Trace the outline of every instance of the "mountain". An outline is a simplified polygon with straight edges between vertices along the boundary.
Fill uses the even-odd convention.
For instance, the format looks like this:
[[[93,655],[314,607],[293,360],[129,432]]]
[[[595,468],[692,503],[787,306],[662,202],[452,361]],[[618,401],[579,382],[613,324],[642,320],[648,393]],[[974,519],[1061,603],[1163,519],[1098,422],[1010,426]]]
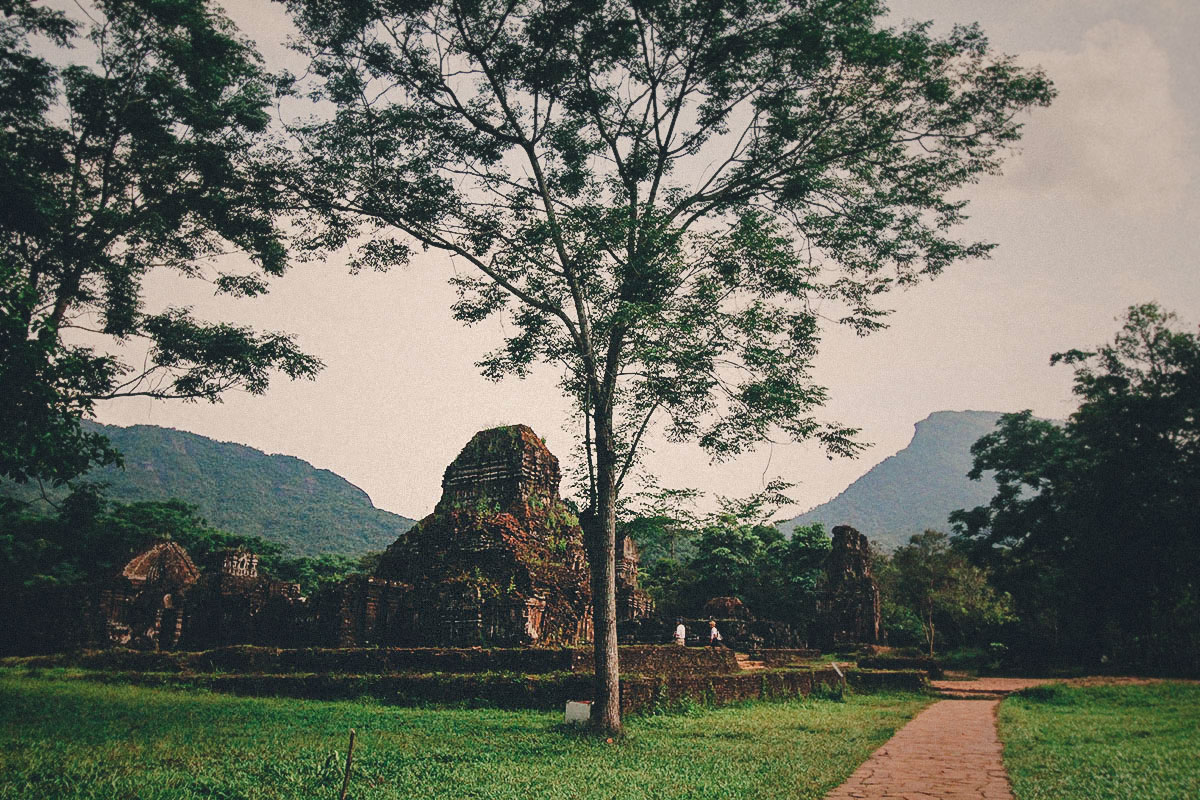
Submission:
[[[949,530],[947,517],[952,510],[987,504],[995,493],[995,482],[986,473],[981,481],[971,481],[965,476],[972,466],[971,445],[983,435],[994,430],[1001,413],[981,411],[939,411],[916,423],[913,439],[904,449],[880,462],[833,499],[781,525],[788,532],[796,525],[809,525],[821,521],[829,531],[834,525],[850,524],[866,535],[871,542],[888,550],[906,542],[910,536],[928,529]]]
[[[283,545],[294,555],[344,554],[352,556],[386,548],[415,521],[375,507],[365,492],[331,471],[317,468],[299,458],[283,455],[270,455],[248,446],[218,441],[192,433],[149,425],[122,427],[85,423],[86,428],[104,433],[124,456],[125,469],[109,467],[92,471],[86,479],[108,483],[107,497],[124,502],[178,498],[195,505],[212,526],[232,533],[257,536]],[[19,495],[21,487],[3,486],[4,493]]]

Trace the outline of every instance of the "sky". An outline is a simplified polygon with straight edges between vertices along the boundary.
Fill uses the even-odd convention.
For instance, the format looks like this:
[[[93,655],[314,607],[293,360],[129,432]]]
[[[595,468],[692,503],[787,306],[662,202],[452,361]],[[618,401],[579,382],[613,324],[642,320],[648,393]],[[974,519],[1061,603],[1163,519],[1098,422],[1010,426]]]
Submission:
[[[827,331],[814,375],[831,393],[822,417],[857,427],[870,448],[858,458],[829,460],[815,444],[769,445],[729,463],[713,465],[698,448],[653,438],[647,465],[663,486],[697,488],[712,495],[745,496],[777,477],[794,483],[794,505],[777,516],[796,514],[833,497],[872,466],[907,445],[916,422],[938,410],[1032,410],[1040,417],[1065,418],[1074,408],[1069,367],[1049,367],[1051,353],[1108,341],[1128,305],[1157,300],[1190,326],[1200,322],[1200,274],[1196,261],[1200,216],[1200,3],[1192,0],[892,0],[891,20],[931,20],[940,32],[956,22],[979,22],[997,49],[1045,69],[1060,93],[1051,107],[1028,114],[1020,152],[999,175],[967,189],[970,219],[961,235],[999,243],[991,259],[953,266],[937,279],[889,296],[890,328],[861,339],[846,330]],[[339,474],[366,491],[377,506],[412,517],[425,516],[439,497],[442,472],[475,431],[500,424],[525,423],[534,428],[561,459],[569,458],[574,429],[553,368],[494,384],[480,377],[474,363],[501,340],[505,323],[495,318],[469,330],[451,319],[449,276],[466,267],[431,251],[399,273],[350,275],[339,260],[296,265],[265,297],[249,300],[213,297],[209,285],[156,277],[148,287],[148,305],[189,304],[201,316],[294,333],[300,346],[327,365],[315,382],[277,380],[264,396],[232,393],[216,405],[129,399],[109,402],[96,409],[101,423],[164,425],[299,458]],[[257,41],[270,66],[296,65],[296,57],[283,46],[288,28],[280,6],[260,0],[224,0],[223,5],[242,30]]]

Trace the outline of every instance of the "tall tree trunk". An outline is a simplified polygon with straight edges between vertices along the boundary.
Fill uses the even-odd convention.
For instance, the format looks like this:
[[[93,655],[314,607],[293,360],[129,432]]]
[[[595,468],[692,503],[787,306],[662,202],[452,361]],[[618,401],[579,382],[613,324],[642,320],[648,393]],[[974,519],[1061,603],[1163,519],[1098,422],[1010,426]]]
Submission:
[[[934,656],[935,626],[933,618],[932,609],[928,610],[926,626],[927,640],[929,648],[929,657],[931,660]]]
[[[615,551],[616,527],[616,458],[611,433],[611,420],[603,419],[603,412],[596,410],[596,506],[587,526],[594,622],[595,689],[591,721],[593,726],[611,736],[621,733],[618,650],[616,622]]]

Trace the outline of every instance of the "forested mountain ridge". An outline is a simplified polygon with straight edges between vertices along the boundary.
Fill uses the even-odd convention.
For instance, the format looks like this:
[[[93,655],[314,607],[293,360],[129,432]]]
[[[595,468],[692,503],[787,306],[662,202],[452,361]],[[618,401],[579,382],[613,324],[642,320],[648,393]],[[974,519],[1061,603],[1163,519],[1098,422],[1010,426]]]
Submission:
[[[995,483],[988,474],[979,481],[971,481],[966,476],[972,465],[971,445],[985,434],[993,431],[1001,413],[987,411],[939,411],[916,423],[913,438],[905,448],[876,465],[833,499],[780,525],[787,533],[796,525],[824,524],[827,531],[835,525],[849,524],[864,533],[872,543],[890,549],[907,541],[910,536],[928,529],[949,530],[948,515],[955,509],[968,509],[988,503],[995,493]]]
[[[338,475],[291,456],[266,453],[244,445],[217,441],[197,434],[149,425],[123,427],[86,423],[87,429],[103,433],[124,456],[124,469],[109,467],[92,471],[85,479],[108,484],[106,497],[123,502],[177,498],[198,506],[199,512],[212,526],[236,534],[256,536],[281,544],[293,555],[312,556],[328,553],[355,556],[384,549],[415,521],[375,507],[366,493]],[[1,491],[31,497],[37,492],[6,483]]]

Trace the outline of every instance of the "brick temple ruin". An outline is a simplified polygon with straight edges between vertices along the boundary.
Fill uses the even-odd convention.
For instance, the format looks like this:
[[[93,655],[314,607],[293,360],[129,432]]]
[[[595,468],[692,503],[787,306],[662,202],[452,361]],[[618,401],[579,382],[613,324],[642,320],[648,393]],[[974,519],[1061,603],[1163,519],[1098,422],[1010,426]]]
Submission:
[[[881,640],[881,603],[880,590],[871,570],[871,547],[866,537],[851,526],[835,526],[832,532],[832,548],[825,565],[825,585],[818,607],[825,647],[854,644],[878,644]]]
[[[116,579],[100,590],[99,612],[105,623],[105,638],[116,644],[167,649],[176,646],[182,637],[184,622],[182,607],[184,594],[200,580],[201,572],[183,547],[172,541],[165,541],[153,545],[129,561]]]
[[[338,608],[318,615],[337,615],[333,644],[369,643],[395,645],[570,645],[592,639],[592,612],[589,576],[580,523],[559,497],[560,471],[558,461],[532,429],[518,424],[478,432],[444,472],[442,496],[433,513],[400,537],[384,554],[374,576],[345,583],[337,597]],[[618,550],[618,607],[626,617],[647,615],[652,608],[648,595],[637,586],[637,550],[630,540]]]
[[[205,572],[197,568],[184,548],[173,540],[155,543],[129,561],[117,578],[100,586],[98,611],[104,626],[98,644],[113,644],[145,649],[204,649],[231,644],[289,644],[302,629],[306,607],[298,584],[272,580],[258,574],[258,556],[242,549],[223,553],[220,568]]]
[[[74,648],[119,646],[155,650],[185,649],[200,650],[231,644],[293,645],[303,638],[312,621],[298,584],[276,581],[257,574],[257,556],[244,550],[224,552],[219,568],[202,570],[179,543],[167,540],[151,544],[128,561],[114,576],[90,584],[59,586],[20,590],[3,599],[6,624],[0,628],[0,651],[10,653],[62,651]]]
[[[178,542],[159,541],[133,557],[117,575],[98,584],[37,590],[3,600],[16,623],[0,636],[0,651],[44,652],[82,647],[126,646],[143,649],[203,649],[236,643],[283,647],[388,645],[395,646],[572,645],[591,641],[592,611],[589,575],[579,522],[559,497],[559,461],[529,427],[517,424],[478,432],[443,473],[443,496],[432,513],[391,545],[384,554],[374,575],[355,575],[306,599],[299,586],[258,575],[258,556],[242,550],[223,554],[220,567],[202,571]],[[618,615],[625,620],[648,616],[653,609],[649,596],[637,586],[638,552],[631,539],[621,539],[617,549]]]

